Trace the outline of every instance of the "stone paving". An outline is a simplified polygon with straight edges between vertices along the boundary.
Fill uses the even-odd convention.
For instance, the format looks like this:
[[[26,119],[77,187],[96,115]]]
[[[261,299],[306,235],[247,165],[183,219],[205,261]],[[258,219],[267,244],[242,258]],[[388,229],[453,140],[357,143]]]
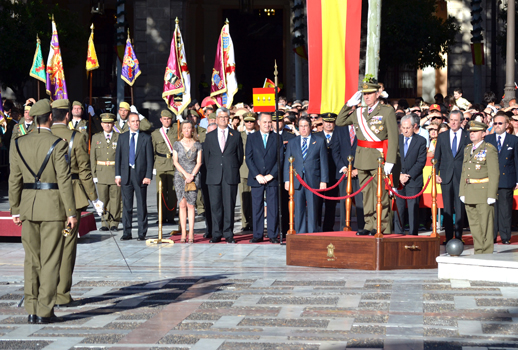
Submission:
[[[148,245],[139,241],[115,242],[108,233],[93,232],[80,239],[72,295],[83,303],[80,307],[55,309],[56,314],[64,318],[64,322],[47,325],[28,325],[26,311],[16,306],[23,295],[23,248],[18,240],[0,240],[0,349],[181,349],[204,350],[264,349],[311,350],[367,349],[518,349],[518,284],[495,283],[437,279],[437,270],[366,271],[325,269],[285,266],[285,245],[216,245],[202,244]],[[128,270],[115,243],[120,245],[132,271]],[[150,238],[156,237],[156,226],[150,230]],[[499,251],[512,248],[498,246]]]

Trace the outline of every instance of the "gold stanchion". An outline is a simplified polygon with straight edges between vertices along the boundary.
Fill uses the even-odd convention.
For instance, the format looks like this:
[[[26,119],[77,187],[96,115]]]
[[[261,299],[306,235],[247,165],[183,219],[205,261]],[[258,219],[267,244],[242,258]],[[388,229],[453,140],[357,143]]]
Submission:
[[[383,210],[382,206],[383,172],[383,158],[379,157],[381,158],[378,158],[378,169],[377,198],[377,204],[376,208],[377,214],[377,232],[375,236],[373,237],[378,238],[383,238],[381,223],[382,219],[382,210]]]
[[[163,181],[159,180],[159,191],[158,196],[159,194],[158,211],[158,239],[149,239],[145,242],[148,244],[154,244],[169,243],[174,244],[174,241],[170,239],[163,239],[162,222],[162,182]]]
[[[289,181],[289,229],[287,233],[288,235],[295,234],[296,234],[294,227],[294,211],[295,207],[294,200],[294,173],[295,173],[293,165],[294,158],[290,156],[289,160],[290,164]]]
[[[344,231],[352,231],[351,222],[351,218],[352,198],[347,198],[345,204],[345,213],[346,211],[345,226],[343,230]],[[347,177],[347,181],[346,190],[348,196],[352,193],[352,163],[354,159],[353,155],[349,155],[348,157],[349,165],[348,163]]]
[[[432,203],[431,207],[432,215],[432,226],[433,224],[431,237],[439,238],[439,235],[437,233],[437,195],[436,172],[436,166],[437,160],[432,158],[431,162],[432,162],[431,185]]]

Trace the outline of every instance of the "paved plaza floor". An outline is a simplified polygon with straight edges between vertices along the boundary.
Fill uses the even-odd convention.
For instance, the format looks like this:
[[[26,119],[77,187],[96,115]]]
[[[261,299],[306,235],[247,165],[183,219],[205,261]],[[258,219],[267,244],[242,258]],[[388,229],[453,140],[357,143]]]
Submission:
[[[25,309],[16,307],[23,295],[23,267],[24,251],[19,239],[0,239],[0,349],[181,349],[204,350],[264,349],[309,350],[372,349],[518,349],[518,284],[471,282],[464,280],[438,280],[436,270],[367,271],[327,269],[287,266],[285,262],[286,247],[279,245],[175,244],[151,245],[134,240],[125,242],[119,241],[120,231],[115,242],[109,233],[94,231],[79,240],[77,261],[72,296],[83,303],[80,307],[55,309],[56,315],[64,318],[64,322],[47,325],[28,325]],[[155,238],[157,234],[155,193],[148,195],[151,227],[148,237]],[[133,273],[130,273],[115,243],[120,245]],[[498,253],[516,248],[497,245]],[[7,210],[4,196],[0,201],[0,210]],[[196,229],[202,231],[203,223],[196,223]],[[467,246],[466,254],[472,254],[472,247]],[[165,226],[169,230],[176,226]]]

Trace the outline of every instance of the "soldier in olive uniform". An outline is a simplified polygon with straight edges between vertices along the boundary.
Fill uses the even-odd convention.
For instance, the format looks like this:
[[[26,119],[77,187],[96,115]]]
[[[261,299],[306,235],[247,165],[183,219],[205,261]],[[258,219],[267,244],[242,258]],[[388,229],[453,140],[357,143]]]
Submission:
[[[9,189],[9,200],[14,223],[22,226],[22,242],[25,250],[24,277],[25,308],[29,314],[28,323],[48,323],[55,321],[53,309],[56,301],[57,287],[60,276],[59,272],[64,242],[63,231],[66,221],[74,231],[77,225],[76,210],[69,163],[67,159],[68,144],[51,133],[52,117],[50,101],[45,99],[37,102],[30,111],[31,117],[36,116],[40,127],[37,131],[16,139],[11,150]]]
[[[59,280],[56,303],[57,307],[66,307],[77,306],[79,303],[74,302],[70,294],[70,290],[72,285],[72,277],[76,260],[78,232],[82,213],[89,204],[88,200],[97,205],[100,203],[97,196],[90,166],[90,161],[88,153],[87,138],[87,134],[66,128],[69,116],[69,103],[68,99],[61,99],[53,102],[52,105],[53,124],[51,130],[53,134],[68,143],[68,159],[71,169],[72,184],[75,200],[76,216],[78,225],[72,230],[70,235],[65,238],[61,265],[59,273]]]
[[[385,157],[384,173],[387,177],[396,163],[398,154],[398,132],[397,121],[394,109],[390,106],[379,103],[380,87],[377,82],[372,81],[363,83],[361,92],[359,91],[350,99],[340,112],[336,121],[336,126],[354,125],[357,137],[357,146],[355,158],[355,166],[358,170],[358,176],[361,187],[372,176],[376,177],[363,191],[365,225],[364,230],[357,231],[357,235],[372,235],[376,234],[377,220],[376,206],[377,200],[377,179],[378,158]],[[392,233],[390,206],[388,194],[383,185],[382,196],[382,232],[388,234]],[[354,109],[361,101],[362,92],[367,105]],[[399,174],[393,178],[396,182],[392,186],[397,188]]]
[[[121,102],[119,106],[119,112],[120,120],[114,124],[114,130],[119,133],[124,133],[129,131],[128,118],[130,113],[131,107],[128,102]],[[139,114],[140,126],[139,130],[144,132],[149,131],[152,127],[152,125],[147,118],[144,117]]]
[[[23,117],[19,120],[17,125],[14,126],[13,131],[11,137],[11,142],[15,139],[19,137],[27,134],[31,132],[37,128],[35,121],[34,123],[34,119],[30,114],[31,106],[26,106],[24,112],[24,117]]]
[[[110,113],[103,113],[101,116],[101,125],[104,131],[98,133],[92,136],[91,150],[90,157],[93,180],[97,185],[97,189],[99,198],[105,205],[106,211],[103,216],[101,231],[116,231],[122,216],[121,208],[121,188],[115,184],[115,155],[119,134],[113,131],[113,127],[115,120],[115,115]]]
[[[494,249],[493,233],[494,205],[497,195],[500,175],[498,157],[498,153],[495,147],[491,144],[484,141],[484,133],[488,126],[483,123],[471,120],[468,124],[472,144],[468,144],[464,150],[464,158],[459,193],[460,199],[465,205],[467,215],[471,232],[473,237],[475,254],[492,254]]]
[[[251,188],[248,184],[249,169],[244,159],[240,169],[240,179],[239,190],[241,201],[241,213],[242,231],[253,231],[252,219],[252,203]],[[245,130],[240,132],[243,143],[243,154],[245,154],[246,144],[248,134],[255,133],[257,115],[252,112],[247,112],[243,114],[245,126]]]
[[[177,205],[177,200],[176,193],[174,189],[174,167],[172,155],[173,145],[177,138],[177,130],[172,127],[173,115],[169,110],[162,110],[160,120],[162,124],[161,128],[156,130],[151,134],[154,153],[154,167],[157,177],[156,183],[157,187],[157,195],[159,188],[159,181],[162,180],[162,191],[163,199],[157,197],[157,204],[161,199],[165,202],[162,212],[163,216],[162,218],[163,222],[174,223],[175,212]]]
[[[68,126],[70,130],[75,130],[82,133],[86,133],[87,136],[88,134],[88,121],[83,119],[82,118],[83,111],[83,107],[81,103],[78,101],[74,101],[72,104],[72,118],[73,119],[68,122]]]

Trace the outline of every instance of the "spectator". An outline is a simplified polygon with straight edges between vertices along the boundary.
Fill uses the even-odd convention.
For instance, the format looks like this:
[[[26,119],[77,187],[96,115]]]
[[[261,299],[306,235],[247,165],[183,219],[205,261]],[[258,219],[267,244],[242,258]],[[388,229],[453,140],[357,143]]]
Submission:
[[[437,141],[439,125],[432,123],[427,128],[428,131],[430,136],[430,143],[427,150],[427,157],[433,157],[434,155]]]
[[[471,105],[471,104],[468,100],[463,97],[462,98],[463,92],[464,91],[460,88],[455,88],[454,91],[453,95],[455,100],[456,105],[461,109],[466,110],[470,109]]]
[[[429,145],[430,139],[428,131],[424,128],[420,127],[420,117],[413,113],[408,114],[413,118],[414,123],[412,123],[412,124],[414,128],[414,133],[423,137],[426,141],[426,147],[430,146]]]
[[[445,123],[441,123],[439,126],[439,131],[438,133],[440,134],[446,131],[449,131],[450,129],[449,125]]]

